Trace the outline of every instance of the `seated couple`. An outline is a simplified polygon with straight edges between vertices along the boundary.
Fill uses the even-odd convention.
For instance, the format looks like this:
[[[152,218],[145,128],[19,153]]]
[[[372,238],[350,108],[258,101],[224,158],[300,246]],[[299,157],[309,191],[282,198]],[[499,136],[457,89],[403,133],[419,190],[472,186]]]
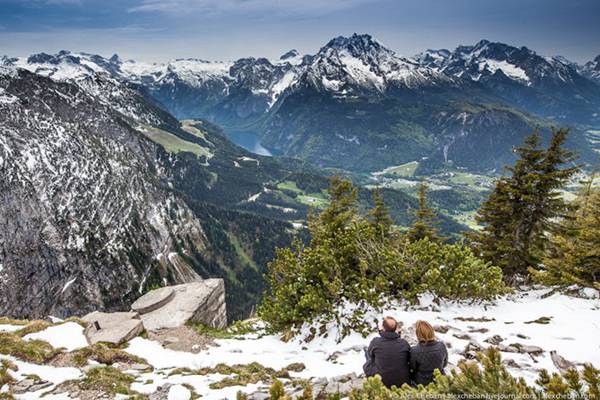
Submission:
[[[425,321],[417,321],[415,326],[418,343],[412,347],[405,340],[400,337],[397,321],[391,317],[384,317],[379,336],[372,340],[366,352],[367,361],[363,367],[366,376],[380,375],[384,384],[388,387],[400,387],[404,384],[415,385],[427,385],[433,381],[433,372],[437,369],[444,374],[444,368],[447,364],[448,356],[444,343],[435,339],[435,333],[433,327]]]

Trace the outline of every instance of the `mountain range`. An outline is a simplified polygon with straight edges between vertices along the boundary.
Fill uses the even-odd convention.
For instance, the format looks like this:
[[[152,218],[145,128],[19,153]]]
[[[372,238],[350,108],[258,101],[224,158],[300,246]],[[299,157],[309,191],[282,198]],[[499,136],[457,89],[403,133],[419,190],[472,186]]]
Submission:
[[[234,319],[249,315],[264,289],[263,273],[276,248],[289,245],[294,236],[305,237],[304,226],[310,208],[326,205],[328,180],[324,172],[296,159],[255,155],[231,143],[220,128],[204,120],[178,120],[159,106],[154,99],[128,84],[102,74],[80,75],[76,81],[51,78],[13,67],[0,67],[0,283],[0,314],[24,318],[36,318],[51,314],[63,317],[96,309],[121,310],[150,288],[210,277],[221,277],[225,279],[229,318]],[[409,210],[415,207],[415,199],[400,191],[385,189],[386,200],[397,223],[406,226],[410,221]],[[457,232],[466,228],[446,217],[442,217],[444,232]],[[359,197],[362,208],[371,205],[370,191],[361,187]]]
[[[484,41],[452,51],[431,50],[411,58],[401,57],[366,34],[332,39],[314,55],[302,55],[292,50],[275,61],[262,58],[247,58],[228,63],[185,59],[162,64],[147,64],[84,53],[35,54],[27,58],[0,58],[0,292],[0,315],[35,318],[50,314],[63,317],[96,309],[121,310],[141,294],[154,287],[209,277],[225,278],[229,319],[248,316],[264,289],[263,273],[276,248],[288,245],[294,236],[306,237],[304,227],[310,208],[327,205],[328,175],[345,171],[321,169],[329,166],[360,173],[354,176],[411,161],[418,161],[418,174],[454,166],[476,171],[496,170],[513,161],[513,148],[536,127],[547,136],[552,124],[570,123],[575,128],[568,145],[580,152],[583,161],[594,161],[594,142],[584,133],[597,122],[599,58],[581,66],[559,58],[542,58],[532,51]],[[416,200],[403,191],[384,188],[384,196],[397,225],[407,226]],[[443,210],[475,201],[469,194],[440,190],[432,194],[432,200]],[[227,136],[258,137],[261,145],[280,157],[259,156],[232,143]],[[442,231],[452,234],[467,228],[441,215]],[[372,205],[370,189],[359,188],[358,197],[362,209]]]
[[[317,166],[341,168],[360,172],[376,170],[421,159],[424,171],[452,165],[478,171],[497,170],[512,160],[511,149],[520,143],[524,135],[537,128],[547,135],[552,125],[568,125],[574,128],[570,145],[580,152],[584,161],[593,161],[595,155],[585,133],[586,128],[600,125],[600,88],[598,59],[580,66],[561,57],[543,57],[529,49],[483,40],[472,46],[460,46],[454,50],[429,50],[412,57],[399,56],[370,36],[355,34],[349,37],[335,37],[313,55],[301,55],[293,49],[277,60],[262,58],[245,58],[230,62],[213,62],[196,59],[180,59],[162,64],[149,64],[82,53],[35,54],[27,58],[2,58],[2,64],[19,67],[59,80],[77,81],[88,76],[102,74],[126,83],[154,100],[177,118],[202,118],[222,126],[231,135],[255,135],[270,152],[306,159]]]

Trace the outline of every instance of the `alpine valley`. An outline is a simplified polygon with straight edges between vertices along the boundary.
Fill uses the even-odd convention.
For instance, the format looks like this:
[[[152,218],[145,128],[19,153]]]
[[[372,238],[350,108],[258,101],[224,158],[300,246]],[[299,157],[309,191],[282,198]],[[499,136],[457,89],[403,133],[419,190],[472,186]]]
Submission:
[[[512,149],[536,128],[547,138],[553,125],[573,127],[568,145],[579,153],[581,163],[594,163],[600,146],[600,57],[582,66],[559,57],[543,57],[526,48],[485,41],[449,50],[429,50],[411,58],[401,57],[369,36],[357,35],[332,39],[314,55],[301,55],[293,49],[277,60],[246,58],[226,63],[183,58],[163,64],[149,64],[68,51],[0,59],[0,286],[0,315],[33,318],[47,315],[68,316],[98,309],[121,310],[143,293],[160,285],[190,282],[200,277],[224,277],[230,320],[250,315],[264,288],[263,274],[277,247],[288,246],[295,235],[303,237],[309,208],[327,205],[328,176],[336,173],[348,175],[361,185],[358,196],[362,208],[371,204],[370,189],[380,185],[397,225],[406,226],[416,202],[411,192],[416,176],[429,175],[433,183],[431,199],[444,214],[440,216],[442,230],[449,235],[468,229],[462,217],[477,207],[491,182],[489,177],[514,161]],[[468,178],[479,184],[463,185]]]

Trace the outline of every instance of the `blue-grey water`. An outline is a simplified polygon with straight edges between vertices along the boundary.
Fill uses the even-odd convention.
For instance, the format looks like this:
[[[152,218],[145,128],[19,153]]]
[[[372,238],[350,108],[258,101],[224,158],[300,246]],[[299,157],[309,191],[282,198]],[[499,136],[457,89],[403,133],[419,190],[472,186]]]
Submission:
[[[273,154],[266,148],[261,144],[259,136],[251,132],[234,132],[226,131],[226,135],[231,141],[249,151],[255,154],[266,156],[272,156]]]

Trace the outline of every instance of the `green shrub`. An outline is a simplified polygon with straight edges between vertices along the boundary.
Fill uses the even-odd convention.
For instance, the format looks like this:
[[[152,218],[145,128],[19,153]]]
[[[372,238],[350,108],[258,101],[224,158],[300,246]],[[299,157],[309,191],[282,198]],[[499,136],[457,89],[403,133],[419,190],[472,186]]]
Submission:
[[[200,375],[219,374],[228,376],[217,382],[213,382],[208,386],[212,389],[220,389],[233,386],[243,386],[260,382],[271,382],[278,378],[290,378],[290,372],[301,372],[306,368],[304,364],[300,363],[293,363],[279,370],[264,366],[258,362],[254,362],[249,364],[236,364],[231,366],[223,363],[219,363],[214,367],[206,367],[195,370],[184,368],[175,369],[170,372],[169,376],[176,375]]]
[[[275,380],[275,381],[270,388],[269,393],[269,400],[286,400],[286,398],[284,390],[284,386],[282,382],[278,380]]]
[[[460,244],[446,245],[424,239],[407,246],[407,260],[404,264],[415,266],[415,273],[424,272],[420,280],[417,274],[414,280],[420,283],[420,291],[430,291],[439,297],[450,299],[478,299],[489,300],[506,291],[501,270],[478,258],[474,255],[471,249]]]
[[[356,210],[356,191],[349,182],[334,178],[330,190],[330,206],[319,215],[309,219],[311,242],[305,246],[297,239],[290,248],[278,249],[274,260],[269,264],[267,278],[270,289],[259,308],[259,313],[273,331],[284,331],[307,322],[337,320],[343,336],[351,330],[362,330],[367,328],[367,323],[361,316],[366,309],[380,307],[383,300],[393,298],[417,301],[418,295],[429,292],[446,299],[491,299],[506,291],[500,269],[475,257],[471,250],[460,244],[448,245],[426,238],[414,241],[394,230],[388,220],[381,198],[376,203],[376,209],[370,211],[367,217],[359,215]],[[338,310],[346,301],[358,305],[351,315],[338,315]]]
[[[235,321],[225,329],[214,328],[197,322],[188,321],[187,325],[194,329],[199,334],[214,339],[234,339],[249,333],[254,333],[256,330],[251,319],[244,321]]]

